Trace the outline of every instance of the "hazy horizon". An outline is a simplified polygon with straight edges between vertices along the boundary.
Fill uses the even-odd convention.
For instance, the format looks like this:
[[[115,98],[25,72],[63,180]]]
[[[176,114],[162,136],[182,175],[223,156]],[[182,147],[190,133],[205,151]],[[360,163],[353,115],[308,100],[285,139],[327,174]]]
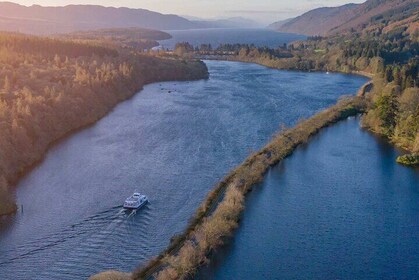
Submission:
[[[59,2],[50,0],[17,0],[12,2],[27,6],[35,5],[48,6],[62,6],[74,4],[82,4],[145,9],[166,14],[174,14],[182,16],[187,16],[205,19],[210,19],[236,17],[241,17],[248,18],[263,24],[268,24],[277,21],[297,16],[312,9],[326,6],[329,7],[342,5],[350,3],[362,3],[366,0],[304,0],[298,1],[298,4],[289,4],[289,2],[284,0],[249,0],[243,1],[233,0],[228,2],[220,0],[200,0],[191,2],[185,5],[183,0],[141,0],[137,1],[131,0],[121,0],[117,1],[111,0],[64,0]]]

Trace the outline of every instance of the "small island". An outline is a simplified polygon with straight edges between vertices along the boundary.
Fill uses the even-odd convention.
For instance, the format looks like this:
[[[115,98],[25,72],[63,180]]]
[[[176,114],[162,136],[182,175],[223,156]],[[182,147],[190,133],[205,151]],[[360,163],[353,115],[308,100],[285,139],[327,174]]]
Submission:
[[[397,162],[402,165],[414,167],[419,166],[419,154],[405,154],[407,155],[400,156],[397,158]]]

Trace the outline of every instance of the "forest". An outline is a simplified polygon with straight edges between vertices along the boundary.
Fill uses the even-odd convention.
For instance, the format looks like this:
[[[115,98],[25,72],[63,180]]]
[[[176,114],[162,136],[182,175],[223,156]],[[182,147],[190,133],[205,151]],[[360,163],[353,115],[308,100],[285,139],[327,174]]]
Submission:
[[[156,30],[140,28],[110,28],[106,29],[102,29],[91,31],[84,31],[74,32],[67,34],[62,34],[56,35],[54,37],[75,40],[98,44],[102,46],[106,45],[110,47],[114,47],[128,49],[134,49],[140,52],[146,52],[154,47],[159,46],[158,40],[166,40],[172,38],[172,36],[165,32]]]
[[[68,40],[7,33],[0,33],[0,195],[0,214],[13,211],[15,206],[11,199],[10,188],[25,171],[41,159],[51,144],[75,130],[93,123],[102,117],[118,103],[130,97],[141,89],[147,83],[169,80],[194,80],[208,77],[207,67],[202,61],[179,59],[143,54],[134,48],[126,49],[111,48],[101,45],[99,39],[92,42],[81,42],[77,40]]]

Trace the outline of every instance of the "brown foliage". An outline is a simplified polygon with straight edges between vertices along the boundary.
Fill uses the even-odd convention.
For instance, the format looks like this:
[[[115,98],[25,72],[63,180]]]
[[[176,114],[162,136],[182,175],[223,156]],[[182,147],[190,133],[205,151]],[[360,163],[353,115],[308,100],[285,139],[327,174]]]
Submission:
[[[104,115],[119,102],[128,98],[141,89],[144,84],[157,81],[174,80],[188,80],[206,78],[208,74],[205,65],[201,62],[160,58],[134,53],[121,52],[92,44],[20,35],[0,33],[0,136],[0,170],[8,182],[12,183],[29,167],[40,160],[51,144],[74,130],[93,123]]]
[[[153,264],[155,269],[161,271],[156,275],[156,279],[186,279],[192,276],[201,265],[206,262],[208,254],[221,246],[226,238],[231,236],[238,223],[240,215],[244,208],[244,196],[246,192],[262,179],[269,167],[275,164],[290,154],[299,145],[307,142],[310,137],[315,134],[322,128],[353,115],[365,111],[366,107],[365,99],[361,97],[344,98],[336,105],[323,111],[309,119],[301,122],[291,129],[286,130],[279,134],[266,146],[260,151],[251,155],[239,166],[234,170],[208,195],[207,199],[199,209],[192,223],[193,227],[188,227],[183,236],[178,242],[179,251],[174,250],[169,253],[162,262]],[[219,203],[217,198],[223,194],[225,188],[224,198]],[[215,211],[212,212],[212,205],[216,205]],[[153,270],[149,267],[145,269]]]

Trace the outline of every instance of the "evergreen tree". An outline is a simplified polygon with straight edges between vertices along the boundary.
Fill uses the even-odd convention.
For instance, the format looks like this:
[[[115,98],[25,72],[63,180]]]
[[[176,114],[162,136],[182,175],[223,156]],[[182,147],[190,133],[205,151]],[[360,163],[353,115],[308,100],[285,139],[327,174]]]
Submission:
[[[391,95],[383,95],[377,100],[376,104],[381,122],[386,134],[389,136],[391,136],[397,123],[397,119],[399,107],[399,104],[397,98],[398,97],[393,94],[389,94]]]

